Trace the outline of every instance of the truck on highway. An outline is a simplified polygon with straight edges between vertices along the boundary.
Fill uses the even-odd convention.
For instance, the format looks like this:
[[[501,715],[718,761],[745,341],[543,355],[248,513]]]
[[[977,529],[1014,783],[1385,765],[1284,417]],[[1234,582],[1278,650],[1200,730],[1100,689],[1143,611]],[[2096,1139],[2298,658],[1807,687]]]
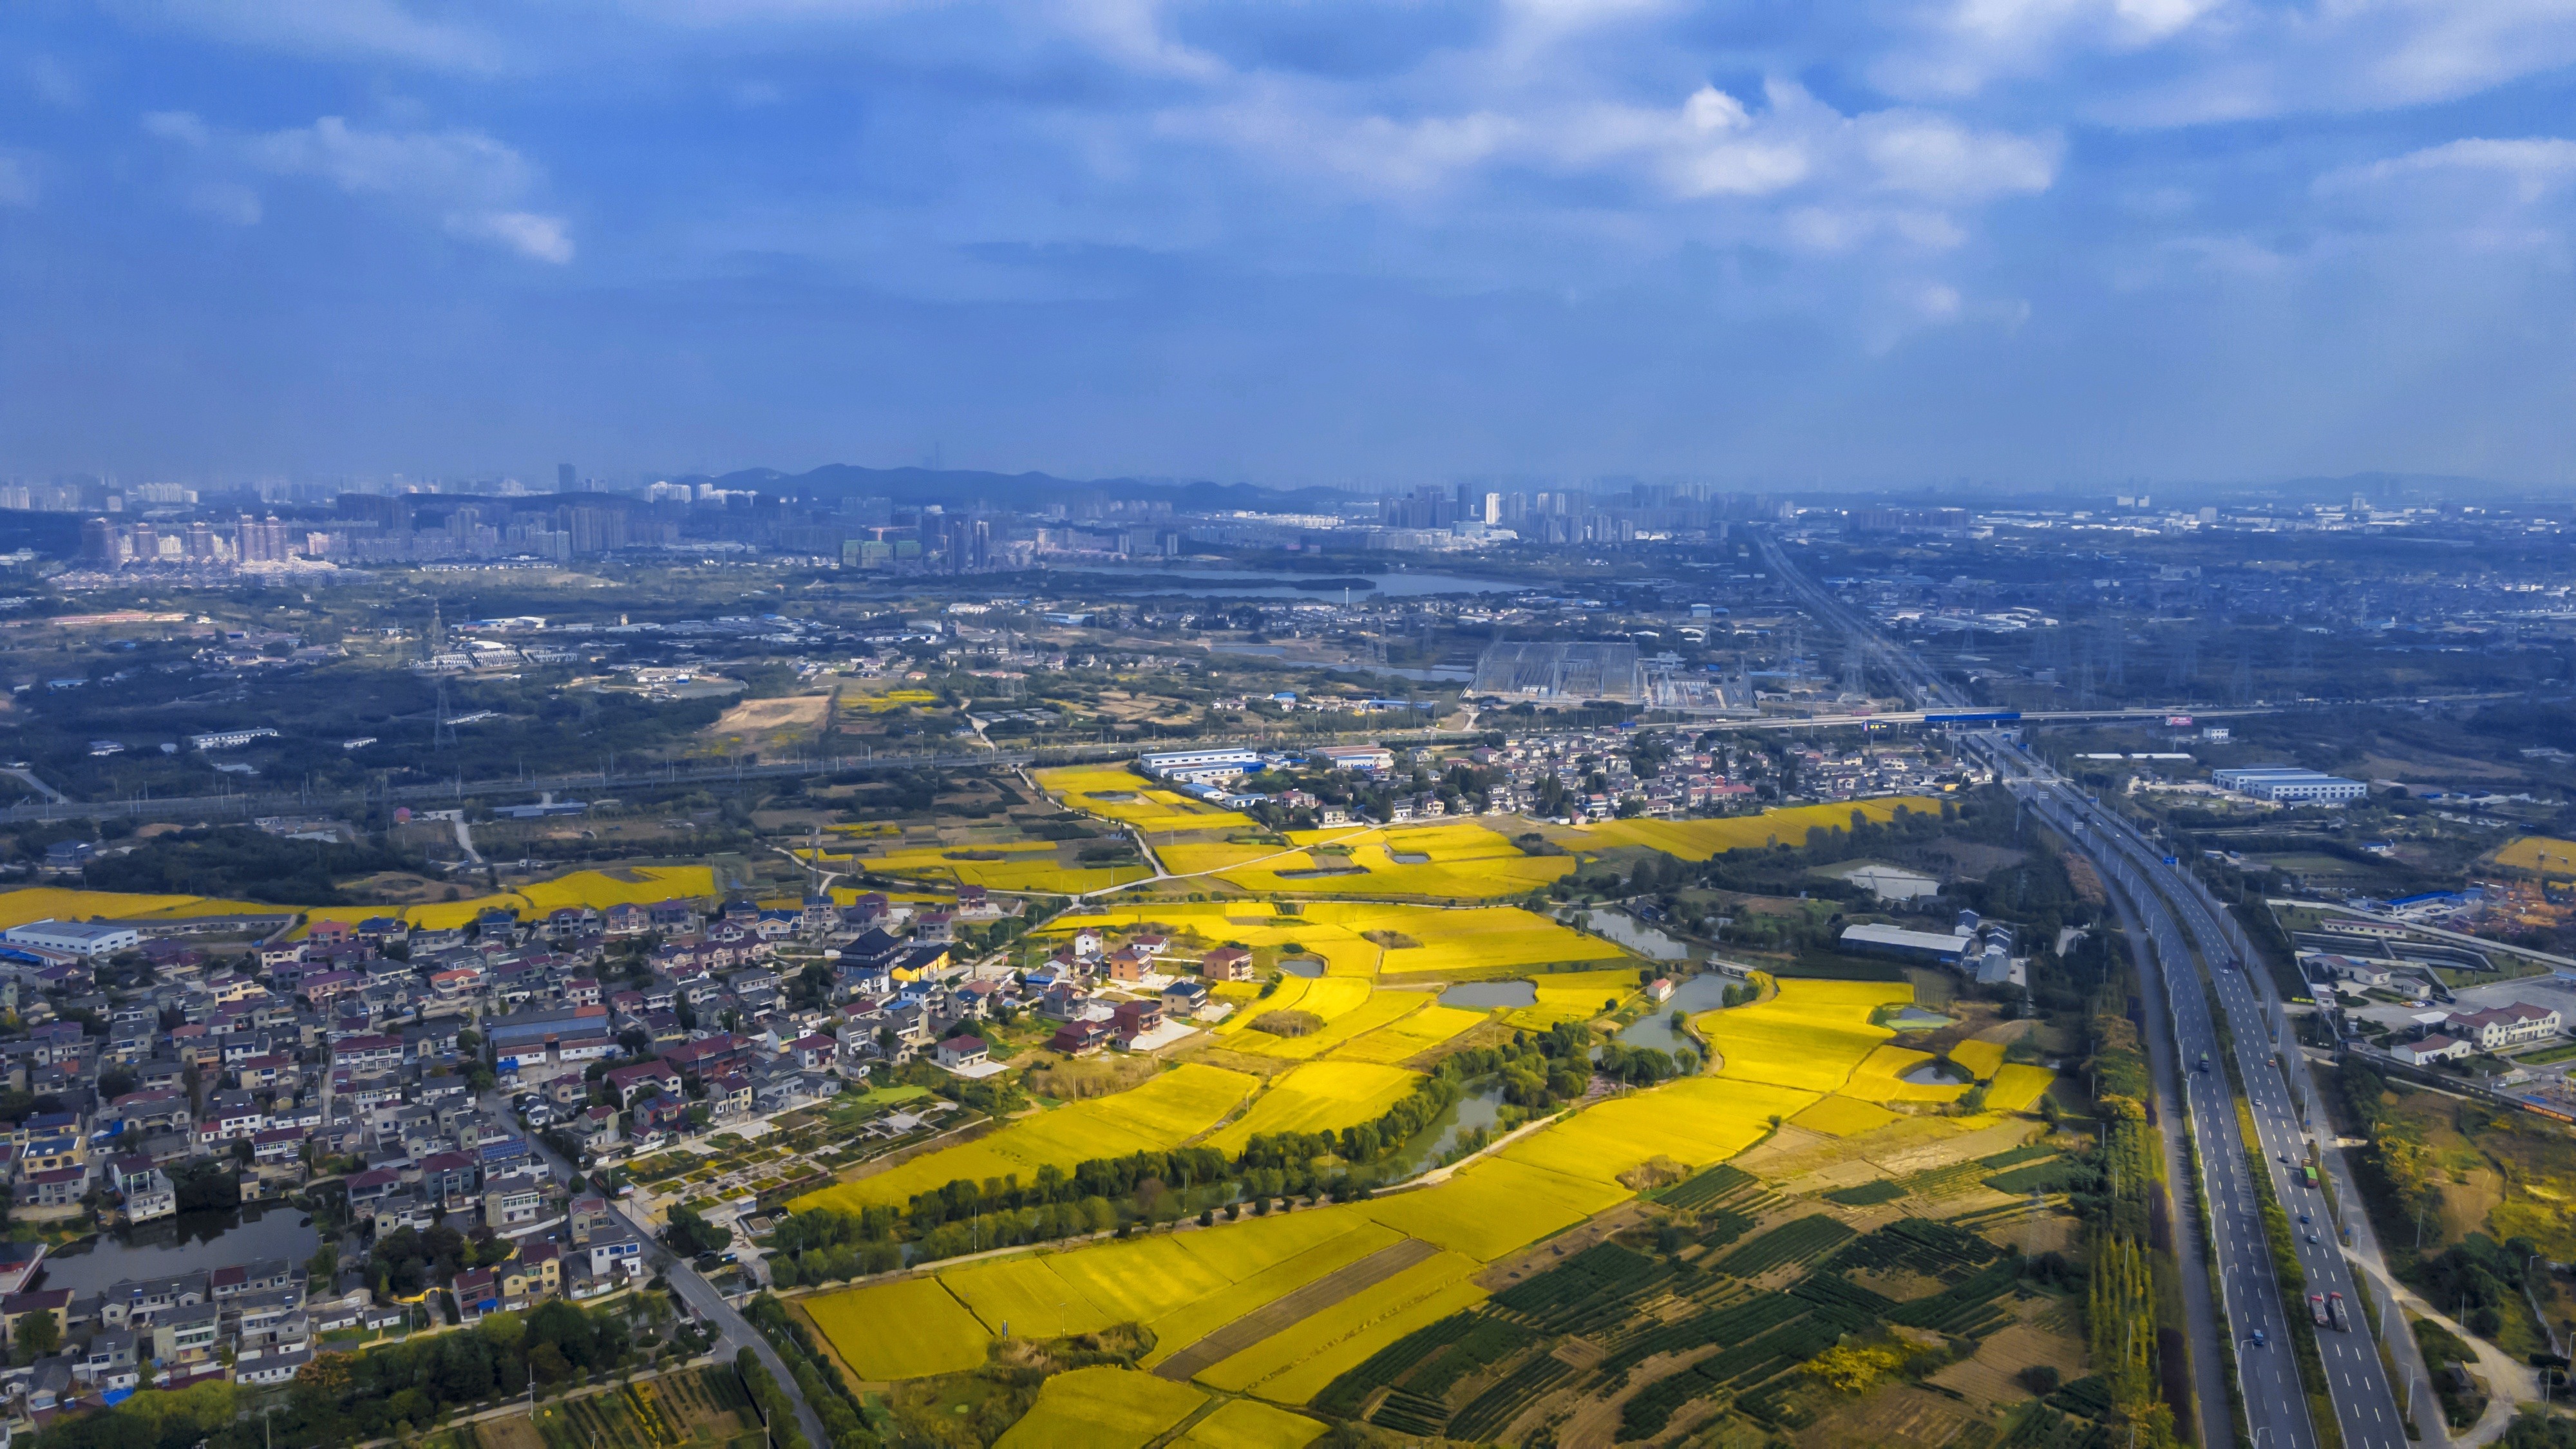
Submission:
[[[2209,1072],[2210,1063],[2208,1053],[2204,1050],[2199,1056],[2195,1070],[2201,1073]]]
[[[2350,1326],[2346,1316],[2343,1295],[2339,1292],[2334,1292],[2328,1295],[2328,1317],[2333,1327],[2339,1331],[2350,1332]]]
[[[2325,1295],[2321,1293],[2311,1293],[2308,1298],[2315,1324],[2319,1326],[2330,1326],[2329,1311]]]
[[[2313,1191],[2320,1185],[2316,1168],[2312,1165],[2305,1165],[2303,1169],[2305,1185]]]

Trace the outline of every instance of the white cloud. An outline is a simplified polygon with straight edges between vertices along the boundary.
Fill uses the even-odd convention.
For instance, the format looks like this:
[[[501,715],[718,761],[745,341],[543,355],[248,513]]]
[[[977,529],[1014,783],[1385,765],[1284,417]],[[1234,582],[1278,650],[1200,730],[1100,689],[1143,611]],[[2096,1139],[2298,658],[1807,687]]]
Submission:
[[[337,116],[321,117],[311,126],[243,136],[218,133],[192,112],[151,112],[141,119],[147,133],[254,173],[320,179],[351,195],[379,199],[397,208],[434,217],[443,231],[461,240],[503,248],[531,259],[561,265],[574,259],[575,247],[567,220],[528,209],[527,201],[543,182],[541,169],[514,148],[476,130],[368,130]],[[227,177],[201,178],[186,194],[190,208],[238,225],[254,224],[264,211],[257,193]]]
[[[58,108],[69,109],[80,107],[87,98],[87,88],[79,74],[57,57],[36,53],[23,61],[23,69],[29,89],[41,102]]]
[[[564,219],[526,212],[453,213],[444,223],[449,233],[465,239],[498,244],[536,260],[560,265],[572,261],[576,250]]]
[[[201,117],[186,111],[147,112],[139,121],[147,135],[200,149],[204,148],[211,142],[211,133]]]
[[[187,30],[231,43],[280,52],[328,58],[399,61],[440,70],[489,73],[504,66],[505,48],[488,32],[425,17],[398,0],[111,0],[111,8],[145,27]]]
[[[1878,183],[1887,189],[1928,198],[1961,201],[2047,190],[2054,178],[2061,148],[2055,137],[2027,137],[1997,132],[1979,132],[1946,116],[1914,112],[1884,112],[1862,119],[1860,148],[1875,171]]]
[[[38,199],[38,190],[32,168],[18,156],[0,150],[0,206],[32,207]]]
[[[2576,179],[2576,141],[2557,138],[2465,138],[2380,161],[2330,172],[2318,179],[2315,190],[2328,195],[2427,179],[2486,179],[2506,182],[2515,200],[2529,204]]]
[[[188,209],[215,220],[242,227],[259,224],[264,214],[264,205],[258,193],[246,186],[231,182],[209,180],[187,187],[183,200]]]

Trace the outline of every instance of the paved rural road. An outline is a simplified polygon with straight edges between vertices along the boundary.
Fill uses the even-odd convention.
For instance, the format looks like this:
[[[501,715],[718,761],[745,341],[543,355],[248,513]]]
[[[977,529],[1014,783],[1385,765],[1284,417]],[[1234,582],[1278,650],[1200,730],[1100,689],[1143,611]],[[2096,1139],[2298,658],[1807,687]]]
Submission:
[[[829,1449],[831,1442],[818,1415],[805,1399],[796,1380],[771,1344],[686,1260],[659,1243],[650,1226],[633,1215],[625,1201],[613,1201],[613,1206],[643,1241],[648,1262],[664,1273],[680,1297],[696,1314],[717,1329],[722,1353],[729,1364],[741,1348],[751,1347],[792,1402],[811,1449]],[[531,1149],[548,1163],[559,1181],[568,1181],[576,1170],[536,1134],[527,1136]],[[506,1093],[487,1093],[486,1106],[502,1121],[516,1120]]]

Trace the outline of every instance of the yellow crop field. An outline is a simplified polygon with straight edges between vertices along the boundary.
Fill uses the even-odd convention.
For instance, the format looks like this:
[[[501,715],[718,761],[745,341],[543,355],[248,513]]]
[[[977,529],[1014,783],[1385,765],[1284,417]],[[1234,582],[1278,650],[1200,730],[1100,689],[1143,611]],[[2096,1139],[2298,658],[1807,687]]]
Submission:
[[[1930,1053],[1883,1044],[1872,1050],[1852,1072],[1847,1084],[1841,1089],[1844,1095],[1880,1103],[1909,1102],[1954,1102],[1969,1089],[1966,1083],[1919,1083],[1902,1080],[1903,1075],[1935,1060]]]
[[[1358,1036],[1336,1050],[1335,1058],[1344,1061],[1396,1063],[1439,1046],[1488,1020],[1485,1012],[1442,1006],[1434,1004],[1377,1029]]]
[[[1537,1000],[1532,1007],[1510,1009],[1505,1018],[1508,1025],[1541,1031],[1560,1021],[1587,1021],[1612,1009],[1642,988],[1633,969],[1548,973],[1529,977],[1535,987]]]
[[[1234,1399],[1221,1404],[1173,1441],[1173,1449],[1301,1449],[1327,1432],[1326,1424],[1252,1399]]]
[[[984,1364],[991,1336],[980,1322],[934,1278],[921,1277],[804,1300],[804,1308],[850,1369],[864,1380],[885,1381],[964,1371]]]
[[[711,872],[707,867],[644,867],[626,871],[580,871],[514,891],[457,901],[408,906],[366,905],[314,907],[220,899],[180,894],[136,894],[39,887],[0,892],[0,929],[46,919],[84,920],[300,912],[310,921],[329,919],[353,922],[376,916],[400,916],[414,926],[439,929],[467,924],[485,909],[499,907],[522,917],[540,916],[570,905],[604,909],[620,903],[652,904],[668,898],[703,898],[716,894]]]
[[[2576,841],[2534,835],[2520,837],[2499,848],[2490,858],[2497,865],[2552,877],[2576,876]]]
[[[1313,1133],[1350,1127],[1373,1121],[1411,1091],[1421,1076],[1395,1067],[1354,1062],[1312,1061],[1282,1074],[1245,1114],[1202,1141],[1204,1145],[1235,1155],[1255,1136],[1285,1132]]]
[[[1248,1032],[1237,1048],[1291,1060],[1308,1060],[1332,1052],[1355,1038],[1397,1022],[1431,1005],[1435,997],[1427,991],[1389,991],[1374,992],[1359,1008],[1333,1017],[1322,1030],[1300,1037],[1273,1037],[1257,1042],[1252,1038],[1267,1037],[1268,1033]]]
[[[1792,1125],[1830,1136],[1841,1137],[1857,1135],[1886,1125],[1896,1119],[1898,1115],[1878,1105],[1840,1094],[1833,1094],[1788,1118]]]
[[[1195,1388],[1117,1366],[1101,1364],[1047,1377],[1031,1410],[996,1441],[996,1449],[1139,1449],[1171,1430],[1206,1403],[1207,1395]]]
[[[1387,975],[1438,975],[1456,980],[1518,974],[1531,968],[1630,959],[1627,953],[1612,943],[1516,907],[1490,907],[1397,915],[1389,906],[1351,906],[1347,913],[1327,912],[1319,902],[1309,912],[1355,932],[1392,931],[1422,943],[1418,946],[1400,946],[1387,951],[1379,969]]]
[[[1062,864],[1054,842],[1008,842],[970,847],[927,846],[888,851],[861,859],[863,867],[893,874],[948,879],[993,890],[1075,894],[1145,879],[1154,873],[1145,866],[1079,867]],[[1004,858],[996,860],[960,858],[996,854]]]
[[[1174,1147],[1210,1129],[1248,1096],[1258,1080],[1252,1076],[1194,1063],[1161,1074],[1131,1091],[1076,1103],[1015,1122],[982,1139],[928,1154],[881,1173],[827,1187],[797,1199],[794,1207],[825,1206],[853,1212],[871,1204],[905,1205],[915,1193],[932,1190],[956,1179],[1015,1175],[1032,1180],[1038,1167],[1049,1163],[1069,1169],[1083,1160]]]
[[[1141,1361],[1144,1367],[1153,1367],[1208,1335],[1333,1272],[1403,1240],[1402,1236],[1379,1224],[1328,1209],[1312,1212],[1302,1211],[1259,1220],[1262,1229],[1276,1229],[1311,1218],[1331,1225],[1331,1234],[1296,1253],[1247,1275],[1227,1288],[1186,1303],[1148,1322],[1156,1345]],[[1297,1240],[1281,1235],[1247,1244],[1247,1248],[1265,1253]],[[1219,1234],[1212,1232],[1182,1235],[1189,1244]]]
[[[1330,1305],[1199,1373],[1198,1380],[1213,1388],[1242,1392],[1395,1311],[1468,1278],[1482,1267],[1479,1261],[1454,1252],[1442,1252],[1398,1271],[1361,1292]]]
[[[1248,1075],[1193,1063],[1163,1073],[1141,1087],[1081,1105],[1096,1105],[1104,1116],[1133,1130],[1163,1140],[1161,1146],[1176,1145],[1198,1135],[1233,1110],[1250,1094],[1257,1081]]]
[[[1758,815],[1696,820],[1616,820],[1583,827],[1599,848],[1620,845],[1644,846],[1690,861],[1705,861],[1727,851],[1771,843],[1803,847],[1810,828],[1848,826],[1855,812],[1876,824],[1893,819],[1900,809],[1938,815],[1941,802],[1929,797],[1914,796],[1790,807],[1765,811]]]
[[[1191,876],[1211,874],[1269,856],[1282,854],[1282,846],[1221,842],[1180,843],[1156,846],[1156,853],[1166,870],[1177,876]]]
[[[1618,946],[1517,907],[1442,908],[1418,905],[1317,901],[1305,903],[1301,915],[1280,915],[1270,902],[1229,901],[1097,907],[1057,918],[1038,939],[1054,942],[1086,927],[1116,932],[1155,927],[1211,945],[1234,940],[1254,948],[1297,944],[1326,961],[1330,976],[1414,975],[1466,980],[1520,974],[1534,968],[1629,959]],[[1394,939],[1421,943],[1387,950],[1365,937],[1369,932],[1390,933]]]
[[[1220,878],[1249,891],[1286,894],[1398,894],[1463,899],[1490,899],[1538,889],[1572,871],[1577,863],[1571,856],[1530,856],[1497,832],[1477,823],[1462,821],[1414,826],[1340,828],[1287,834],[1302,852],[1222,870]],[[1337,846],[1342,850],[1318,855],[1314,847]],[[1350,873],[1308,874],[1354,866]]]
[[[1901,983],[1838,982],[1791,979],[1778,982],[1778,995],[1769,1001],[1703,1013],[1693,1024],[1720,1057],[1719,1076],[1828,1093],[1841,1089],[1863,1059],[1895,1033],[1869,1023],[1876,1007],[1912,1000],[1912,987]]]
[[[149,895],[89,891],[48,887],[31,887],[0,893],[0,929],[43,920],[85,921],[98,917],[116,919],[156,912],[190,914],[176,909],[206,898],[186,895]],[[269,906],[259,908],[268,911],[292,910],[292,907]]]
[[[1282,977],[1268,996],[1257,996],[1215,1030],[1221,1037],[1248,1033],[1252,1018],[1268,1012],[1301,1009],[1300,1005],[1308,989],[1318,979],[1291,975]]]
[[[1119,1320],[1094,1303],[1053,1270],[1059,1254],[1000,1258],[971,1264],[941,1272],[936,1279],[995,1336],[1007,1330],[1016,1337],[1043,1339],[1096,1331]]]
[[[1546,1234],[1558,1231],[1630,1195],[1625,1189],[1504,1158],[1490,1158],[1467,1166],[1445,1183],[1414,1191],[1394,1193],[1363,1205],[1376,1222],[1487,1262]]]
[[[1035,778],[1040,787],[1070,808],[1134,825],[1147,833],[1260,827],[1257,822],[1239,813],[1215,809],[1124,769],[1090,766],[1037,771]]]
[[[1977,1040],[1959,1042],[1949,1052],[1949,1058],[1979,1081],[1991,1080],[2003,1063],[2006,1048],[2004,1043]]]
[[[1305,1405],[1336,1378],[1407,1335],[1462,1310],[1476,1306],[1487,1298],[1487,1291],[1469,1282],[1458,1282],[1405,1305],[1295,1363],[1256,1386],[1255,1393],[1279,1403]]]
[[[2020,1112],[2030,1110],[2054,1081],[2054,1074],[2044,1067],[2019,1064],[2006,1064],[1998,1070],[1987,1097],[1987,1109],[1992,1112]]]
[[[1773,1115],[1786,1118],[1817,1103],[1816,1094],[1754,1083],[1733,1083],[1711,1078],[1686,1078],[1650,1092],[1604,1101],[1503,1151],[1502,1159],[1616,1187],[1618,1175],[1660,1155],[1696,1168],[1730,1158],[1767,1134]]]
[[[1357,1205],[1323,1207],[1243,1220],[1200,1231],[1181,1234],[1175,1239],[1184,1249],[1230,1280],[1242,1284],[1341,1236],[1372,1231],[1372,1222]]]
[[[619,904],[651,905],[667,899],[713,897],[717,892],[711,869],[702,866],[640,867],[615,873],[593,870],[579,871],[549,881],[530,883],[516,892],[540,915],[569,905],[602,909]]]
[[[1181,1304],[1216,1293],[1231,1285],[1230,1278],[1183,1248],[1175,1237],[1165,1236],[1110,1243],[1047,1258],[1056,1275],[1115,1322],[1147,1322]]]

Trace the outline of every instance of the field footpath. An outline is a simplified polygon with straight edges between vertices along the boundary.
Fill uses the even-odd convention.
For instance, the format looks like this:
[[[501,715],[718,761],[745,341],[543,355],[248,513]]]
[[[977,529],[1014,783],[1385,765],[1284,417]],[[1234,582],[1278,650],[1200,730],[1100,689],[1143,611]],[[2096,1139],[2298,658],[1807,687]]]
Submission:
[[[1156,1375],[1176,1383],[1188,1383],[1196,1374],[1307,1318],[1367,1290],[1404,1269],[1435,1256],[1441,1250],[1424,1240],[1407,1237],[1287,1294],[1219,1328],[1174,1354],[1153,1370]]]
[[[581,1399],[618,1391],[631,1385],[647,1384],[670,1375],[717,1367],[731,1368],[720,1355],[711,1353],[701,1358],[686,1360],[675,1366],[628,1380],[614,1380],[536,1401],[537,1408],[561,1405]],[[445,1420],[437,1426],[440,1431],[460,1428],[484,1421],[532,1414],[530,1402],[524,1397],[517,1397],[504,1405]],[[379,1446],[395,1446],[411,1444],[421,1436],[416,1433],[410,1440],[392,1436],[355,1442],[350,1449],[375,1449]]]

